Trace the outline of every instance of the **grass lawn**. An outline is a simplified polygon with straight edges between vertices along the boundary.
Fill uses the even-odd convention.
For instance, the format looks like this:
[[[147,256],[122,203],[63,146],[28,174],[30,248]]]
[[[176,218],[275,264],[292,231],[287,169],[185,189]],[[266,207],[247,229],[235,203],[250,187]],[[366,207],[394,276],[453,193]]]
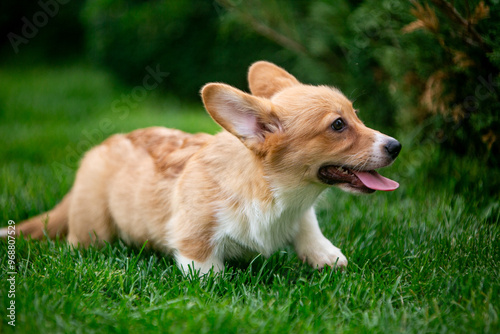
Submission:
[[[350,263],[344,272],[313,270],[299,261],[292,249],[284,249],[268,259],[257,257],[250,263],[230,263],[224,276],[190,280],[183,277],[171,259],[150,251],[129,247],[117,242],[102,249],[73,250],[61,241],[16,241],[17,267],[14,299],[8,296],[7,241],[0,241],[0,287],[1,313],[0,333],[147,333],[151,332],[242,333],[324,332],[347,333],[437,333],[500,333],[500,238],[499,169],[485,167],[478,159],[457,157],[443,153],[432,142],[416,143],[410,133],[398,136],[403,141],[403,151],[398,161],[382,173],[401,182],[401,188],[391,193],[378,192],[370,196],[352,196],[333,189],[318,204],[320,224],[326,236],[342,249]],[[3,226],[11,219],[18,221],[53,207],[70,188],[78,159],[86,148],[112,133],[154,125],[214,133],[219,130],[203,111],[201,104],[186,104],[152,90],[137,98],[139,90],[121,85],[102,72],[83,65],[69,65],[61,67],[0,67],[0,203]],[[15,299],[16,327],[8,326],[7,307]]]

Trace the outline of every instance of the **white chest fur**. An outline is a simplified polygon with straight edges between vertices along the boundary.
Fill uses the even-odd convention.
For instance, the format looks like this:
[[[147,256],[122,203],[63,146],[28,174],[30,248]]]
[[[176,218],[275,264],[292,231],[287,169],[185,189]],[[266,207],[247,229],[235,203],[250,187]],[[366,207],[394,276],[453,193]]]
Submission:
[[[218,226],[215,238],[217,252],[224,258],[238,257],[247,251],[261,253],[265,256],[269,256],[280,248],[291,243],[296,237],[299,232],[299,225],[303,216],[312,206],[318,195],[317,191],[300,196],[295,192],[289,195],[283,194],[276,195],[274,201],[266,204],[256,200],[248,201],[234,200],[239,205],[222,205],[218,209],[216,215]]]

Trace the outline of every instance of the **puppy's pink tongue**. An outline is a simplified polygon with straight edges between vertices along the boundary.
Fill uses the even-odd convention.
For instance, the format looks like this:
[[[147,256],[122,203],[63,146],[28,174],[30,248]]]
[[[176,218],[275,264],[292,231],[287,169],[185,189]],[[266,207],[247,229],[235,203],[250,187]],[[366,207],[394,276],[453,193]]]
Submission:
[[[376,171],[364,172],[356,171],[352,171],[360,180],[365,186],[373,190],[392,191],[399,187],[399,183],[397,182],[382,176]]]

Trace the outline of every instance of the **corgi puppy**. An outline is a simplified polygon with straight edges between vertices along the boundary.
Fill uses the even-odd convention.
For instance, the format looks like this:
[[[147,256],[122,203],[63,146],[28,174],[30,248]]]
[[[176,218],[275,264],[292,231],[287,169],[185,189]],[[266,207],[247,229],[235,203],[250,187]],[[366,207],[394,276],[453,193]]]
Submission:
[[[399,154],[401,146],[398,141],[365,126],[358,118],[352,104],[339,90],[330,87],[305,85],[283,69],[269,62],[259,61],[250,66],[248,77],[251,95],[223,83],[209,83],[202,88],[201,94],[206,110],[223,129],[218,135],[189,134],[173,129],[154,127],[112,136],[85,154],[71,190],[53,210],[16,225],[15,233],[43,239],[45,229],[48,236],[64,235],[74,247],[109,242],[118,237],[130,243],[141,245],[145,243],[174,257],[179,267],[185,272],[193,270],[200,274],[223,271],[225,260],[259,253],[268,256],[285,245],[293,245],[299,258],[316,268],[347,266],[347,258],[320,231],[314,209],[314,204],[319,195],[331,185],[353,193],[371,193],[377,190],[390,191],[398,188],[398,183],[380,175],[374,170],[390,165]],[[3,236],[13,231],[2,229]]]

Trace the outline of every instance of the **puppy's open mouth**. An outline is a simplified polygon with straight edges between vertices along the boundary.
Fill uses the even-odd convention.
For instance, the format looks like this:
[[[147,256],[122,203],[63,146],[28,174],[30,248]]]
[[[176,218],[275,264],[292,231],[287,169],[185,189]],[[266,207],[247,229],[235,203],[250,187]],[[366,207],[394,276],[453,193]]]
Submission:
[[[363,192],[372,192],[376,190],[388,191],[392,191],[398,188],[399,184],[397,182],[382,176],[374,170],[370,171],[358,171],[338,166],[333,166],[324,166],[319,169],[318,174],[319,179],[323,182],[330,185],[343,184],[347,184],[351,187]]]

